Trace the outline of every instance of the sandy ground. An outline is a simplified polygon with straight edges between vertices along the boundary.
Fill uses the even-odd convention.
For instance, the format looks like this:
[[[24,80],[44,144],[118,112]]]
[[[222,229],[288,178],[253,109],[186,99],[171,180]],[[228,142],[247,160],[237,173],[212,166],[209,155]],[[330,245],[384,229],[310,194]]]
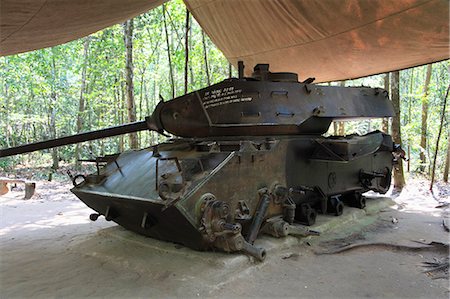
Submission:
[[[0,278],[1,298],[98,297],[128,298],[133,297],[224,297],[228,298],[245,297],[359,298],[365,297],[382,298],[449,298],[449,277],[442,271],[425,273],[422,263],[448,258],[448,247],[436,247],[417,249],[407,248],[424,246],[415,241],[449,243],[449,234],[441,226],[446,208],[436,208],[438,201],[450,201],[446,187],[435,192],[435,199],[428,193],[425,181],[415,180],[395,199],[395,205],[378,213],[358,214],[356,210],[341,219],[353,220],[336,224],[319,237],[276,239],[264,236],[258,243],[269,249],[266,262],[258,263],[244,255],[209,252],[205,253],[196,252],[177,245],[139,236],[101,218],[95,222],[88,221],[88,216],[92,211],[79,201],[69,192],[70,184],[39,181],[36,195],[30,200],[23,200],[23,191],[12,191],[1,197],[0,250]],[[350,244],[368,244],[336,254],[317,254],[335,250]]]

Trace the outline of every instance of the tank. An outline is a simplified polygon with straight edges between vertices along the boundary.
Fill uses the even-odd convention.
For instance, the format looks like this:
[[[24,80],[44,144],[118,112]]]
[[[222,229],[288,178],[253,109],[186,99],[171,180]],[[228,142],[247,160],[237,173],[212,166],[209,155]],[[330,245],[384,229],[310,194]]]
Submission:
[[[361,209],[365,207],[364,193],[370,190],[384,194],[390,188],[392,167],[403,154],[401,148],[393,143],[391,136],[378,131],[361,136],[357,135],[323,137],[333,120],[392,117],[395,113],[386,91],[378,88],[325,86],[312,84],[313,77],[300,82],[296,73],[271,73],[267,64],[256,65],[252,77],[243,77],[243,63],[239,62],[239,78],[230,78],[219,83],[168,101],[159,103],[152,115],[139,122],[1,150],[0,157],[143,130],[151,130],[176,136],[166,142],[138,150],[132,150],[95,159],[97,171],[90,175],[79,174],[72,177],[74,187],[70,191],[96,212],[89,216],[94,221],[101,216],[139,234],[184,245],[197,250],[218,249],[227,252],[241,251],[263,261],[266,251],[254,245],[256,239],[262,232],[279,238],[291,234],[305,236],[319,233],[309,228],[315,221],[318,214],[341,215],[346,204]]]

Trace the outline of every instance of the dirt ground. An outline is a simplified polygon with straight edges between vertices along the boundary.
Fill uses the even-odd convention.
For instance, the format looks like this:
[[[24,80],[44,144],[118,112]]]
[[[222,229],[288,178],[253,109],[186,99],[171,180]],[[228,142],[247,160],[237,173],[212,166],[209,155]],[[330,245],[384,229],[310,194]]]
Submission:
[[[427,181],[415,179],[394,199],[395,204],[376,213],[361,214],[348,208],[347,220],[336,224],[318,237],[277,239],[265,237],[257,242],[269,249],[266,262],[259,263],[244,255],[213,252],[196,252],[177,245],[139,236],[101,218],[94,223],[87,218],[92,211],[70,193],[68,183],[37,181],[37,193],[31,200],[23,200],[23,190],[14,190],[1,197],[0,248],[0,278],[1,298],[98,297],[130,298],[135,297],[223,297],[227,298],[250,297],[356,298],[368,297],[379,298],[448,298],[450,289],[448,277],[448,253],[449,234],[442,225],[443,218],[448,219],[448,207],[435,208],[442,202],[450,202],[449,185],[437,186],[434,197],[427,191]],[[426,273],[425,262],[442,263],[444,269]],[[434,241],[433,246],[423,245]],[[377,201],[372,199],[369,206]]]

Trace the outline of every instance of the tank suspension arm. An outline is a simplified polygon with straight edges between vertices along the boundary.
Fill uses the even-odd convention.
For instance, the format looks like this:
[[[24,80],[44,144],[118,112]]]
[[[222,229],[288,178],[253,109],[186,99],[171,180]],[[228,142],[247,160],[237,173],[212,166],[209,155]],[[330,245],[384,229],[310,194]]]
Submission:
[[[263,262],[266,256],[266,250],[263,248],[259,248],[251,244],[244,240],[243,242],[243,246],[241,250],[242,251],[247,254],[252,256],[258,260]]]
[[[263,193],[261,197],[259,205],[257,209],[250,228],[248,236],[246,241],[251,244],[253,244],[256,239],[259,232],[268,208],[270,203],[270,198],[269,194],[265,193]]]
[[[148,120],[145,120],[107,128],[95,131],[87,132],[65,137],[48,140],[15,147],[3,149],[0,150],[0,157],[4,157],[26,153],[46,149],[67,145],[114,136],[146,130],[156,130],[150,126]]]

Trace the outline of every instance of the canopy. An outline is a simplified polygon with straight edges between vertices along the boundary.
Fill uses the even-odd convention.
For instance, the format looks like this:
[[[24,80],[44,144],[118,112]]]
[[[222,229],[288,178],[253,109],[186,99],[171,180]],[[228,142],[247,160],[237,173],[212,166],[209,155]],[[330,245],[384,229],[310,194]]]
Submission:
[[[105,28],[125,21],[162,4],[166,0],[40,0],[0,0],[0,55],[3,56],[25,52],[65,43],[88,35]]]
[[[245,74],[250,75],[253,66],[258,63],[269,63],[272,71],[288,71],[298,73],[301,78],[316,77],[316,82],[341,80],[359,77],[421,65],[449,58],[449,2],[445,0],[323,0],[185,0],[187,7],[212,40],[235,66],[238,60],[243,60],[247,66]],[[0,55],[4,56],[56,45],[82,37],[104,28],[124,21],[159,5],[166,0],[0,0]]]
[[[243,60],[247,67],[245,74],[250,74],[253,65],[260,63],[270,63],[271,71],[291,71],[299,74],[300,78],[316,77],[316,82],[343,80],[407,68],[438,61],[449,58],[449,0],[281,0],[277,1],[235,0],[185,0],[190,11],[215,44],[220,48],[228,59],[235,65],[238,60]]]

